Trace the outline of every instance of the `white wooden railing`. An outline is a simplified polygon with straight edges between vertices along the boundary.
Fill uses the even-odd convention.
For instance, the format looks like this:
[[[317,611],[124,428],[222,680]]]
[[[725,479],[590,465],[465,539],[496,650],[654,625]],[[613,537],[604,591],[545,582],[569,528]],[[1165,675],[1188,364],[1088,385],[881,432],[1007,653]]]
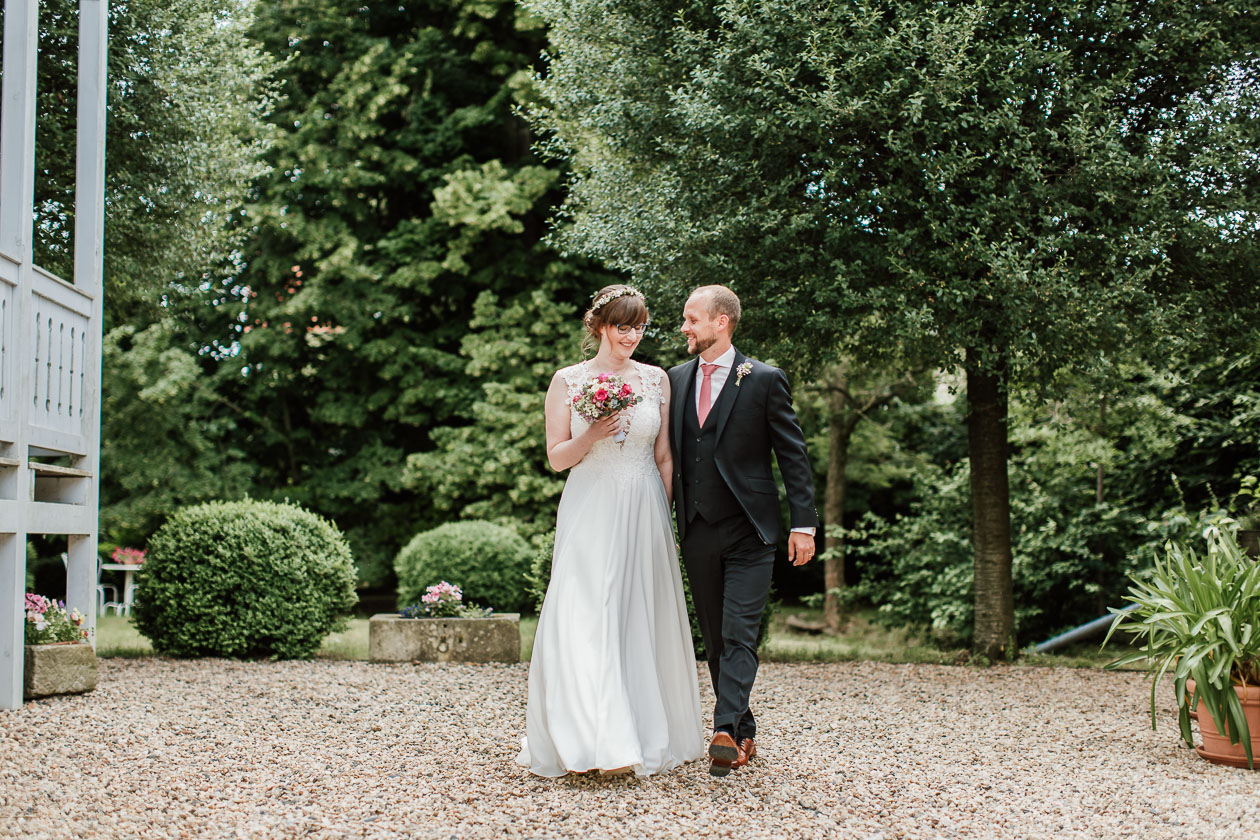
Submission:
[[[73,286],[37,268],[34,273],[35,285],[32,298],[34,325],[32,406],[28,421],[31,427],[31,444],[67,453],[84,454],[84,410],[89,328],[91,323],[93,299]]]

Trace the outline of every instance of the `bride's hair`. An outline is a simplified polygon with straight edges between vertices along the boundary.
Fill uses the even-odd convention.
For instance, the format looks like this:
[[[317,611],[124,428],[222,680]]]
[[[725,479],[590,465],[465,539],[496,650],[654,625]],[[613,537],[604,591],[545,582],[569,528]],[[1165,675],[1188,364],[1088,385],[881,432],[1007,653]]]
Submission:
[[[643,294],[631,286],[620,284],[612,284],[601,289],[593,296],[591,308],[587,310],[583,319],[586,332],[583,338],[582,347],[584,353],[590,353],[598,349],[602,331],[607,325],[645,323],[650,318]]]

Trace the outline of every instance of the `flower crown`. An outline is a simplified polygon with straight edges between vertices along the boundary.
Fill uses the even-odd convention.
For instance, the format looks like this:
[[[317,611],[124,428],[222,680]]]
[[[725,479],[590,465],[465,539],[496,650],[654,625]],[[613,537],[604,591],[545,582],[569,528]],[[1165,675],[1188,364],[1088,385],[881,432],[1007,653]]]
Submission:
[[[624,287],[607,293],[595,300],[590,311],[592,314],[597,311],[603,306],[616,299],[626,296],[633,296],[645,299],[643,294],[638,290],[632,287]]]

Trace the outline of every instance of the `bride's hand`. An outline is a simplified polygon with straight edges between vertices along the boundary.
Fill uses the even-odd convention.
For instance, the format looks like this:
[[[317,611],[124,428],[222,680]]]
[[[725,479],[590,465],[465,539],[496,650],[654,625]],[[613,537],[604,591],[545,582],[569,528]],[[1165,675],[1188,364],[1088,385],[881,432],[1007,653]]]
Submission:
[[[585,434],[588,436],[592,444],[597,441],[606,438],[614,436],[620,428],[620,413],[613,413],[594,422],[587,430]]]

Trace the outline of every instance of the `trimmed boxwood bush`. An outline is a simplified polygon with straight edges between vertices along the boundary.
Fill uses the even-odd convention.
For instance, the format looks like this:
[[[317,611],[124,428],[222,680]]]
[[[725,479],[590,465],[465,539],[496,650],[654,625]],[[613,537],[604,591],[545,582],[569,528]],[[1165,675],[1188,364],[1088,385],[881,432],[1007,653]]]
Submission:
[[[180,657],[215,656],[246,658],[306,658],[315,654],[326,634],[344,628],[347,614],[357,600],[354,588],[356,577],[349,546],[334,524],[295,505],[258,501],[211,502],[182,509],[171,516],[148,543],[148,558],[137,574],[136,602],[133,611],[136,625],[158,653]]]
[[[395,561],[400,607],[418,603],[427,588],[444,580],[460,587],[466,601],[501,612],[528,612],[531,603],[527,581],[532,553],[530,545],[511,528],[484,521],[469,520],[448,523],[416,535],[398,554]]]

